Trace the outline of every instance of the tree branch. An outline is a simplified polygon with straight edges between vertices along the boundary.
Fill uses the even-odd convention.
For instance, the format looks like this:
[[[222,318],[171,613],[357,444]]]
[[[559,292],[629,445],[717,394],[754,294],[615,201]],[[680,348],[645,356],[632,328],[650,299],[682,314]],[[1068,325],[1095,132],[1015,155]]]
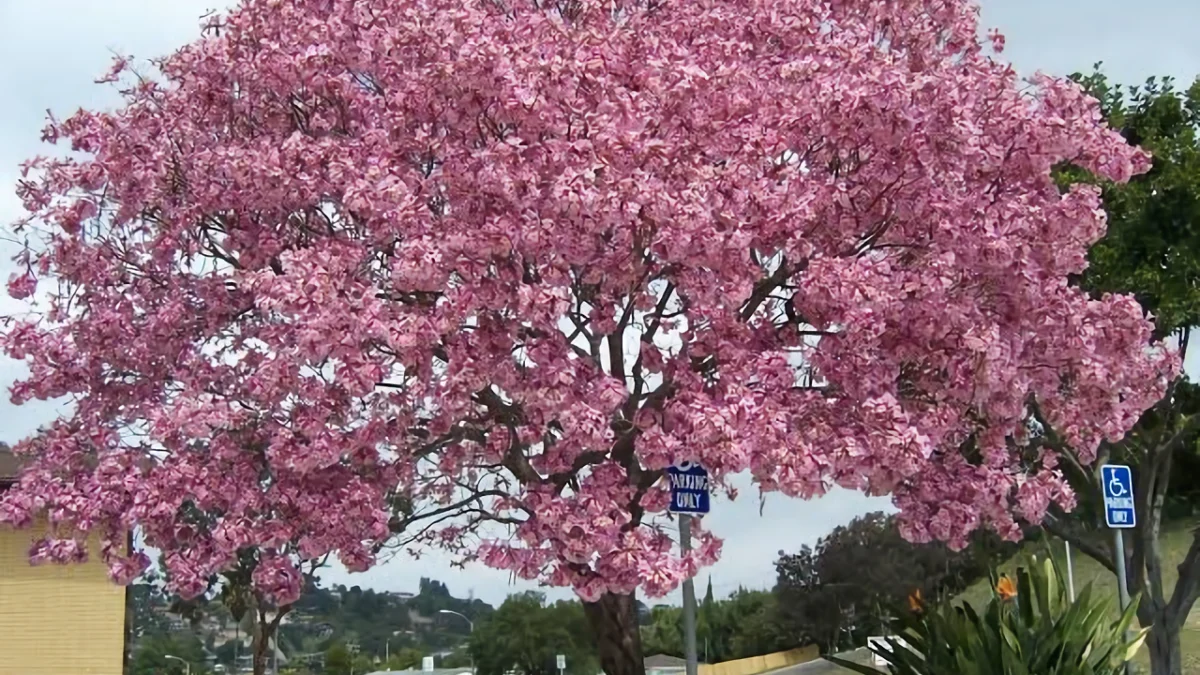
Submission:
[[[785,256],[781,261],[779,267],[770,275],[756,283],[749,298],[743,306],[740,315],[743,320],[748,320],[752,317],[759,307],[776,288],[790,277],[804,270],[808,264],[807,258],[793,267],[789,267]]]
[[[485,490],[474,493],[470,496],[455,503],[425,513],[413,514],[404,518],[395,517],[389,518],[389,529],[394,535],[402,532],[410,525],[416,522],[460,511],[466,506],[490,496],[499,497],[510,497],[509,493],[499,490]]]
[[[1073,546],[1095,560],[1106,569],[1115,574],[1116,570],[1112,552],[1107,546],[1099,544],[1077,532],[1070,529],[1056,517],[1048,516],[1042,524],[1048,532],[1061,539],[1068,542]]]
[[[1182,447],[1186,440],[1200,431],[1200,412],[1187,417],[1178,430],[1164,443],[1159,448],[1158,452],[1172,453],[1178,450]]]
[[[1200,597],[1200,528],[1193,530],[1193,540],[1185,557],[1178,568],[1178,578],[1171,599],[1166,608],[1166,619],[1169,625],[1168,630],[1177,631],[1181,629],[1186,621],[1192,607]]]

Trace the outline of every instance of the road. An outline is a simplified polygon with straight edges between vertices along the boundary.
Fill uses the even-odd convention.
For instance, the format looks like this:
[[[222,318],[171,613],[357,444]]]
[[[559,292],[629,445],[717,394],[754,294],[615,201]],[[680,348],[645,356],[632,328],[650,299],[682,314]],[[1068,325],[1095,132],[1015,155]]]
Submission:
[[[851,675],[852,672],[823,659],[813,661],[773,671],[768,675]],[[867,663],[870,657],[869,650],[861,649],[840,655],[844,659],[861,663]]]

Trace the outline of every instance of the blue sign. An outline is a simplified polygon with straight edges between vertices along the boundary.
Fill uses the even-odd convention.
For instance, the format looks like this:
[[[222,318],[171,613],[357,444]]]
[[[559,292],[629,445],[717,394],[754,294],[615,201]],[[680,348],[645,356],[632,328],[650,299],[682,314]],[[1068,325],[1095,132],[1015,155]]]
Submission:
[[[1111,528],[1132,528],[1136,526],[1136,514],[1134,500],[1132,473],[1130,467],[1125,465],[1102,465],[1101,470],[1101,477],[1105,507],[1105,515],[1107,526]]]
[[[708,513],[710,509],[709,482],[707,471],[697,463],[685,462],[676,466],[668,467],[667,471],[670,487],[670,512],[698,515]]]

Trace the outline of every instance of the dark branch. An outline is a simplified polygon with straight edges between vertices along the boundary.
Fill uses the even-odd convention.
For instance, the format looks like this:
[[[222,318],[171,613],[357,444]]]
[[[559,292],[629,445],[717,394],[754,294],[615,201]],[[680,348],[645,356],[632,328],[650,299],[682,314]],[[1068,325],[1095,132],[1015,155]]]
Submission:
[[[1043,524],[1046,530],[1055,536],[1065,541],[1095,560],[1108,570],[1115,574],[1115,563],[1110,549],[1089,538],[1084,534],[1071,529],[1054,517],[1047,517]]]
[[[1175,632],[1181,629],[1186,621],[1192,607],[1200,597],[1200,529],[1193,530],[1193,541],[1183,561],[1178,568],[1178,579],[1166,612],[1166,618],[1170,625],[1168,630]]]

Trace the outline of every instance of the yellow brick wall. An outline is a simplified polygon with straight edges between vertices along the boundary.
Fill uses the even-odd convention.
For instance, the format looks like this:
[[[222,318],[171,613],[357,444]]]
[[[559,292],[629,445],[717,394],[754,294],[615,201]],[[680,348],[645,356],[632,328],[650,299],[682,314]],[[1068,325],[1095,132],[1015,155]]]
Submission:
[[[754,675],[819,659],[819,648],[813,644],[805,647],[792,650],[713,664],[699,665],[698,675]]]
[[[98,554],[84,564],[30,566],[27,557],[31,542],[38,535],[36,530],[16,531],[0,526],[0,675],[121,675],[124,625],[124,589],[110,582]]]

